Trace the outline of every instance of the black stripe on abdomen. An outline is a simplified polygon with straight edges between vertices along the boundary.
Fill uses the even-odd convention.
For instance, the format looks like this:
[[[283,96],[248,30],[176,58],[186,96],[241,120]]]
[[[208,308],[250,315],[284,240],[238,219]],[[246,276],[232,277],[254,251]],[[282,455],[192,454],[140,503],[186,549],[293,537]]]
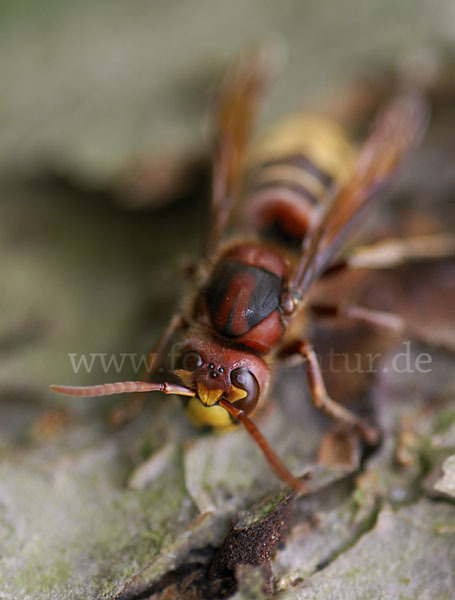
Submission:
[[[321,169],[304,154],[296,154],[280,159],[268,161],[263,163],[260,168],[266,168],[276,166],[285,165],[296,166],[306,171],[318,179],[323,185],[327,187],[331,185],[333,181],[333,177],[329,174]]]
[[[251,197],[257,192],[267,190],[276,190],[278,198],[280,189],[292,192],[296,196],[306,200],[312,205],[317,205],[326,194],[333,181],[333,177],[316,166],[312,161],[302,154],[297,154],[280,159],[266,162],[251,170],[247,177],[247,195]]]
[[[319,198],[315,195],[305,186],[301,184],[288,180],[282,179],[284,180],[273,180],[267,181],[261,184],[254,187],[254,192],[263,190],[274,189],[286,189],[296,193],[296,194],[305,198],[313,205],[316,206],[319,202]]]

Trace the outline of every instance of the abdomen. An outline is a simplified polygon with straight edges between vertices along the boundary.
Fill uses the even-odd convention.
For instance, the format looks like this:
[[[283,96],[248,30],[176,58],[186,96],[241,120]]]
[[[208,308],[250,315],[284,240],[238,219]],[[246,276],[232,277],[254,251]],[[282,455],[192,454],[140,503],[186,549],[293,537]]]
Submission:
[[[242,221],[264,234],[292,240],[302,240],[309,229],[316,224],[330,196],[331,189],[345,182],[351,176],[356,156],[356,149],[340,126],[320,116],[299,114],[283,121],[268,131],[257,142],[252,144],[246,161],[244,193],[241,211]]]

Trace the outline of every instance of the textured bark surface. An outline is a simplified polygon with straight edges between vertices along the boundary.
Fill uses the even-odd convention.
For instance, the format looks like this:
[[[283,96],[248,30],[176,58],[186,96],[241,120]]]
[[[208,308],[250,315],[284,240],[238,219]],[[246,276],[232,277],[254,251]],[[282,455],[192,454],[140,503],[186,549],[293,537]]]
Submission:
[[[368,223],[369,233],[419,233],[450,229],[454,185],[454,103],[451,25],[452,3],[408,0],[376,2],[346,1],[341,9],[318,2],[229,2],[215,7],[200,0],[187,4],[99,1],[85,4],[8,2],[0,3],[0,284],[0,598],[7,600],[113,598],[260,598],[272,593],[282,599],[337,598],[453,598],[455,583],[454,455],[455,449],[454,369],[451,354],[426,345],[382,338],[346,323],[336,333],[328,324],[314,329],[318,353],[326,360],[330,349],[347,354],[326,371],[330,391],[382,428],[379,449],[369,454],[355,438],[338,431],[310,405],[301,369],[282,369],[267,407],[257,420],[268,439],[297,476],[311,470],[310,494],[297,500],[287,495],[244,430],[220,436],[198,432],[187,422],[177,398],[152,396],[141,415],[121,429],[107,422],[117,399],[70,399],[50,394],[49,383],[85,384],[133,378],[132,359],[147,351],[183,297],[185,286],[181,265],[199,252],[205,219],[208,154],[204,125],[210,96],[227,60],[267,34],[276,34],[288,43],[289,58],[268,97],[261,121],[311,103],[335,104],[331,95],[358,73],[391,69],[434,78],[432,124],[422,146],[411,158],[390,198]],[[443,261],[369,276],[340,278],[318,291],[324,298],[335,292],[405,315],[421,332],[447,342],[453,339],[454,263]],[[405,351],[413,366],[423,353],[430,355],[430,372],[400,372]],[[381,353],[373,373],[358,373],[356,354]],[[78,364],[82,354],[96,357],[90,370]],[[103,364],[113,353],[120,363]]]

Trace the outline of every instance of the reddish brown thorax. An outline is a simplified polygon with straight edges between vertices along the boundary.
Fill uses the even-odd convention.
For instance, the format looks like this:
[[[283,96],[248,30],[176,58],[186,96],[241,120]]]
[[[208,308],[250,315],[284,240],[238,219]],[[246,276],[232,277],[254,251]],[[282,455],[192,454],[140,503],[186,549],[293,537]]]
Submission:
[[[281,298],[288,275],[288,262],[276,251],[266,246],[253,243],[243,243],[231,247],[216,263],[211,275],[198,300],[198,321],[213,328],[217,334],[233,343],[243,345],[259,353],[268,353],[280,340],[284,331],[282,319]]]

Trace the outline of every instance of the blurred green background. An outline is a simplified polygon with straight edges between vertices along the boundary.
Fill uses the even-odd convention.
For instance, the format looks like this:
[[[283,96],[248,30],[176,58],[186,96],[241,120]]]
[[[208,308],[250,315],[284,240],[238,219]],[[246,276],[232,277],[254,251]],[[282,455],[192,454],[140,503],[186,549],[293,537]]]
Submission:
[[[283,113],[311,99],[330,85],[344,81],[358,71],[390,64],[406,64],[414,61],[431,62],[444,44],[453,42],[454,7],[451,0],[392,0],[374,1],[344,0],[336,4],[314,0],[276,2],[252,0],[213,4],[199,0],[191,2],[168,2],[137,0],[126,2],[96,0],[92,2],[49,1],[29,2],[20,1],[0,3],[0,73],[2,81],[0,163],[10,170],[47,162],[98,178],[109,176],[133,157],[152,151],[184,152],[201,145],[201,125],[206,114],[207,98],[225,63],[253,43],[276,37],[286,48],[288,60],[268,98],[265,116]]]

